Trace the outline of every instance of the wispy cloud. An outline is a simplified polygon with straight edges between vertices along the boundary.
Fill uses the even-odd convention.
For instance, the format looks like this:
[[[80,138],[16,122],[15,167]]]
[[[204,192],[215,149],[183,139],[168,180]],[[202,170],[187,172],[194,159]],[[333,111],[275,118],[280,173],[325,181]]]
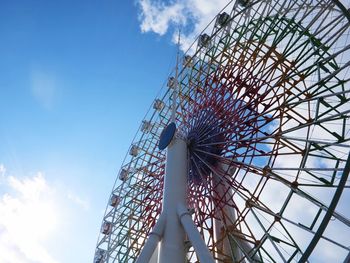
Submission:
[[[0,178],[4,176],[6,171],[5,166],[2,164],[0,164]]]
[[[70,192],[67,194],[67,198],[80,207],[87,211],[90,207],[90,202],[89,204],[88,200],[84,199],[76,194]]]
[[[53,194],[54,190],[48,185],[43,175],[39,173],[32,177],[28,177],[21,179],[5,175],[5,166],[1,165],[5,183],[1,186],[5,193],[0,195],[0,261],[4,263],[19,262],[54,263],[58,263],[50,254],[45,245],[45,241],[53,230],[56,228],[58,217],[53,198]]]
[[[164,3],[156,1],[156,2],[149,0],[142,0],[138,2],[141,9],[140,19],[141,21],[141,28],[142,32],[148,32],[152,31],[160,35],[164,35],[167,31],[171,23],[172,24],[182,24],[186,23],[186,18],[185,14],[186,10],[184,3],[175,3],[171,5],[165,5]]]
[[[65,245],[61,242],[67,240],[71,243],[75,243],[80,242],[78,233],[85,232],[84,226],[76,225],[87,210],[90,212],[91,205],[88,199],[84,198],[85,194],[71,188],[69,184],[59,181],[52,183],[47,175],[42,172],[38,172],[33,175],[27,176],[20,176],[12,174],[11,168],[5,165],[0,163],[0,263],[7,263],[21,262],[30,263],[59,263],[67,257],[66,252],[62,253],[60,251]],[[52,244],[61,243],[52,247]]]
[[[31,90],[32,94],[36,100],[40,103],[40,105],[47,109],[51,109],[53,106],[56,93],[57,85],[57,80],[55,74],[52,73],[47,71],[41,70],[36,69],[31,72]]]
[[[182,28],[181,45],[183,50],[185,50],[189,47],[196,37],[209,23],[227,4],[227,0],[177,0],[166,4],[157,0],[139,0],[138,4],[140,12],[139,16],[141,31],[144,32],[153,32],[160,35],[163,35],[169,31],[173,31],[173,39],[176,43],[177,36],[176,27],[179,26]]]

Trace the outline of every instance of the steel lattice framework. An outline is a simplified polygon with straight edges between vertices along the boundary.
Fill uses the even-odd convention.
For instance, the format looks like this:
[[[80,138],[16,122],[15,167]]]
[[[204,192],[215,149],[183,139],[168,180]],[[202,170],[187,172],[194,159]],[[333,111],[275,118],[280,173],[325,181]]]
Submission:
[[[350,113],[349,62],[350,56],[349,25],[350,15],[344,6],[337,1],[283,1],[271,0],[244,1],[230,2],[209,27],[212,31],[199,36],[197,46],[190,49],[183,57],[183,65],[177,80],[170,77],[167,86],[153,103],[132,144],[122,167],[104,216],[101,234],[98,241],[95,262],[135,262],[161,211],[166,155],[157,147],[161,131],[170,123],[172,102],[177,81],[179,89],[176,99],[176,123],[179,128],[177,134],[188,141],[188,204],[193,213],[192,217],[214,258],[219,262],[301,262],[317,260],[339,262],[349,255],[350,231],[349,209],[341,205],[336,208],[340,194],[348,195],[349,182],[347,178],[350,164],[347,160],[350,146]],[[191,244],[186,242],[188,262],[199,262]]]

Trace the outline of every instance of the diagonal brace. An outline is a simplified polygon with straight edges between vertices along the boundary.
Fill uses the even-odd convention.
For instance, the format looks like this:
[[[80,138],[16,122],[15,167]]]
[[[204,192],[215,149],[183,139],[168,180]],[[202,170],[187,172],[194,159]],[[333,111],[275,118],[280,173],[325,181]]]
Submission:
[[[190,240],[201,263],[215,263],[214,259],[202,238],[196,226],[192,220],[191,216],[189,212],[185,206],[181,204],[180,203],[177,207],[177,213],[179,217],[181,223],[189,239]]]

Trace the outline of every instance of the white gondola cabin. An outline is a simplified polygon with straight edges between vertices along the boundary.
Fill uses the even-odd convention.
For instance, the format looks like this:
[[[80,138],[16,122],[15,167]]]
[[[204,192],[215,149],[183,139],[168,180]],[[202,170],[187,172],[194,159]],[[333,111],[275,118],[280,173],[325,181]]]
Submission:
[[[193,67],[193,60],[191,56],[190,55],[186,55],[183,60],[183,66],[189,68]]]
[[[250,0],[240,0],[236,1],[239,2],[237,3],[244,7],[248,5],[249,1]]]
[[[139,152],[139,148],[135,145],[132,145],[130,149],[129,154],[134,157],[136,157],[137,156]]]
[[[114,207],[118,206],[121,201],[121,197],[117,195],[113,194],[110,199],[110,204],[113,208]]]
[[[205,34],[200,35],[198,39],[198,43],[199,47],[208,47],[209,45],[210,40],[210,36],[204,33]]]
[[[226,12],[222,12],[224,13],[219,14],[216,19],[215,24],[216,26],[220,27],[224,27],[228,25],[230,20],[230,16]]]
[[[174,89],[176,86],[176,82],[177,82],[175,78],[173,77],[169,77],[167,84],[168,87],[172,89]]]
[[[152,125],[150,121],[143,120],[142,122],[141,129],[141,130],[143,133],[147,133],[151,131],[152,127]]]
[[[122,168],[119,174],[119,179],[124,182],[127,178],[129,173],[128,170],[123,168],[123,170]]]
[[[105,221],[102,226],[101,232],[106,235],[109,235],[111,233],[112,229],[112,223],[107,221]]]
[[[94,263],[103,263],[106,258],[106,251],[102,249],[98,248],[95,254],[94,261]]]

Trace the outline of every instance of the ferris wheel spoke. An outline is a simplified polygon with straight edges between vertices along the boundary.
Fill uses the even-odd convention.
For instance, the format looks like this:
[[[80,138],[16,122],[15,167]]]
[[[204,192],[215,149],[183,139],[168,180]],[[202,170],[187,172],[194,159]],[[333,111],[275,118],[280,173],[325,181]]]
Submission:
[[[263,61],[265,60],[260,60],[260,62],[259,60],[257,64],[256,62],[256,66],[260,66],[258,65]],[[267,55],[266,53],[265,57]],[[267,64],[265,63],[264,63],[265,65]],[[263,58],[265,58],[264,56]],[[253,35],[253,34],[252,33],[252,35]],[[259,47],[259,46],[258,45],[258,47]]]
[[[329,55],[329,53],[327,51],[327,45],[330,46],[335,42],[338,40],[338,39],[344,32],[347,26],[346,24],[344,25],[338,29],[338,31],[334,33],[335,34],[328,36],[330,35],[325,34],[324,37],[328,37],[328,39],[323,39],[322,37],[318,39],[313,38],[313,44],[321,48],[323,51],[322,55]],[[305,57],[300,63],[306,62],[308,57]],[[311,47],[308,51],[308,52],[312,52],[312,51]],[[312,53],[308,55],[310,57]],[[319,58],[322,59],[322,56]],[[334,28],[336,26],[335,24]],[[315,52],[314,49],[313,52]],[[332,41],[334,42],[329,42]]]
[[[338,172],[343,171],[343,168],[310,168],[306,167],[302,168],[287,168],[285,167],[281,168],[276,167],[272,168],[267,168],[274,171],[275,176],[270,178],[279,181],[285,184],[291,185],[292,181],[287,180],[282,177],[284,176],[279,176],[275,173],[278,171],[282,172],[285,171],[303,171],[308,173],[317,180],[314,184],[309,184],[309,186],[322,187],[338,187],[332,183],[334,183],[334,175],[332,181],[327,181],[321,177],[314,175],[318,172],[323,172],[321,171],[330,172],[328,171],[334,172]],[[262,176],[264,172],[264,168],[242,162],[237,161],[232,158],[222,158],[224,163],[228,161],[228,164],[234,164],[241,168],[246,170],[247,172],[251,172],[258,175]],[[308,180],[308,179],[301,177],[300,176],[300,180]],[[205,153],[212,155],[216,157],[220,157],[210,153]],[[318,182],[318,184],[315,183]]]
[[[238,206],[234,205],[233,196],[233,195],[226,191],[226,195],[227,201],[220,200],[219,203],[220,203],[224,202],[224,206],[230,205],[226,202],[230,200],[232,201],[234,210],[238,217],[237,217],[236,221],[232,221],[230,220],[230,216],[226,215],[225,214],[225,208],[223,208],[222,212],[222,216],[219,216],[221,221],[225,222],[224,227],[231,237],[236,243],[237,245],[241,244],[239,240],[245,240],[242,242],[247,242],[255,244],[256,240],[252,231],[249,226],[246,222],[244,213],[239,210]],[[250,256],[250,251],[247,251],[247,248],[244,249],[242,246],[239,246],[244,255],[251,260]],[[246,229],[248,230],[248,233],[246,232],[243,233],[241,229],[240,224],[244,224]],[[224,185],[229,186],[225,182]],[[215,176],[214,172],[213,175]],[[221,182],[223,182],[222,179]],[[228,190],[230,189],[229,187]]]
[[[257,209],[274,217],[276,217],[280,220],[282,220],[297,227],[302,230],[310,233],[314,235],[316,232],[311,229],[312,228],[307,227],[300,223],[289,219],[278,213],[274,213],[274,212],[267,210],[269,209],[264,208],[259,205],[254,203],[255,204],[251,204],[252,206],[253,207]],[[328,241],[328,242],[332,243],[337,246],[349,251],[350,251],[350,248],[332,239],[325,236],[322,236],[321,238]]]
[[[274,144],[273,142],[269,142],[265,140],[274,139],[276,135],[272,134],[270,136],[254,137],[240,139],[236,139],[230,140],[228,139],[224,141],[211,142],[207,143],[202,142],[199,144],[197,145],[200,147],[204,146],[223,145],[231,146],[236,145],[244,145],[250,143],[259,143],[263,142],[267,144],[271,144],[270,143]]]
[[[283,240],[277,239],[276,241],[276,238],[269,234],[270,228],[268,229],[266,229],[259,218],[253,210],[252,209],[252,214],[255,216],[256,220],[262,229],[265,233],[262,239],[261,245],[262,245],[267,242],[268,239],[282,260],[283,262],[287,262],[287,261],[284,255],[280,249],[277,244]],[[273,225],[269,226],[272,228]],[[285,242],[286,243],[289,245],[290,245],[289,243]]]
[[[335,114],[333,114],[323,118],[318,119],[314,119],[304,124],[300,124],[296,127],[294,127],[284,130],[284,133],[287,133],[295,131],[308,126],[315,125],[323,124],[327,122],[341,120],[350,118],[350,115],[347,114],[350,113],[350,110],[346,110]]]
[[[315,96],[308,96],[304,99],[300,99],[302,100],[295,102],[291,101],[295,98],[289,98],[283,103],[286,105],[290,105],[297,104],[303,102],[314,100],[318,101],[318,100],[333,96],[337,96],[339,95],[348,93],[350,91],[342,89],[342,91],[330,92],[330,90],[329,89],[325,89],[324,88],[323,93],[328,93],[321,96],[318,95],[320,94],[315,94]],[[306,94],[314,88],[321,85],[319,84],[322,83],[326,83],[326,81],[335,76],[341,70],[346,67],[343,64],[343,66],[339,68],[334,72],[328,75],[307,87],[306,90],[302,91],[298,96],[302,95],[303,93]],[[334,54],[331,56],[326,60],[325,58],[323,61],[326,62],[332,59],[337,55]],[[338,54],[342,54],[344,50],[345,50],[350,47],[350,46],[342,50],[337,52]],[[290,75],[286,77],[295,77],[292,75]],[[324,86],[323,84],[320,86]],[[340,84],[341,86],[341,81]]]
[[[314,101],[319,104],[320,102],[321,101],[335,97],[339,100],[347,101],[348,99],[345,98],[346,94],[350,93],[350,90],[344,90],[337,92],[332,92],[328,94],[319,95],[310,97],[305,97],[304,99],[300,99],[296,101],[291,101],[295,98],[287,99],[289,100],[284,102],[284,104],[288,107],[292,107],[290,106],[297,107],[298,105],[302,105],[304,103],[312,102]],[[313,86],[316,86],[316,84],[314,85],[313,83]],[[307,94],[305,91],[304,94]]]
[[[284,179],[280,176],[274,172],[273,172],[268,171],[269,175],[276,178],[282,183],[288,186],[288,185],[291,186],[292,192],[298,195],[303,198],[305,198],[313,204],[315,205],[322,210],[326,212],[328,211],[327,205],[318,200],[314,197],[302,190],[296,186],[294,185],[293,187],[292,183],[285,179]],[[337,212],[333,211],[332,215],[340,221],[347,225],[348,226],[350,226],[350,220],[344,217]]]
[[[333,146],[345,148],[350,148],[350,144],[347,144],[339,143],[336,141],[326,141],[325,139],[319,140],[299,138],[295,137],[287,136],[281,136],[281,139],[296,141],[305,142],[305,143],[320,144],[325,145],[322,147],[328,147]],[[345,140],[345,142],[349,141],[350,140]]]
[[[321,86],[324,86],[324,82],[325,83],[333,78],[340,72],[344,69],[348,67],[350,63],[348,62],[342,65],[335,68],[332,73],[331,73],[324,77],[319,79],[316,83],[309,86],[305,91],[307,92],[311,90],[313,88]],[[347,45],[347,46],[340,50],[327,57],[318,60],[318,62],[316,65],[329,63],[330,61],[334,59],[339,55],[343,54],[344,52],[350,48],[350,45]],[[310,75],[315,72],[316,72],[317,68],[316,66],[315,68],[315,64],[313,64],[309,66],[304,70],[309,70],[309,73],[306,75]],[[290,74],[286,77],[294,78],[296,74]],[[313,70],[310,69],[314,68],[313,69]]]
[[[273,243],[275,243],[274,247],[278,250],[276,243],[277,244],[281,242],[286,244],[290,246],[295,246],[298,250],[298,246],[296,243],[290,235],[287,229],[283,227],[285,231],[286,234],[281,233],[282,232],[281,231],[277,229],[278,233],[279,232],[284,236],[286,240],[282,240],[281,238],[277,238],[272,236],[266,235],[269,232],[274,228],[274,223],[269,222],[269,227],[267,230],[263,225],[261,220],[260,217],[255,214],[254,216],[256,220],[259,224],[261,229],[262,229],[265,234],[259,242],[259,244],[255,249],[255,251],[262,249],[263,249],[263,245],[266,241],[268,239]],[[251,200],[247,200],[247,201],[249,205],[250,209],[249,211],[252,212],[252,207],[256,206],[261,207],[262,204],[263,205],[259,199],[255,199]],[[266,207],[262,210],[266,211],[265,210],[269,211],[269,210],[266,205],[263,206]],[[258,205],[258,203],[261,204],[261,205]],[[292,242],[293,244],[290,243]]]
[[[323,19],[315,29],[314,31],[314,35],[321,35],[321,33],[323,33],[323,37],[320,37],[321,42],[325,36],[329,36],[330,39],[339,40],[333,35],[334,36],[330,36],[328,35],[334,30],[335,30],[338,25],[341,24],[342,20],[345,19],[340,13],[338,16],[332,18],[332,23],[326,23],[327,19]],[[331,15],[331,12],[330,11],[325,14],[324,13],[325,18],[330,15]],[[338,34],[344,30],[342,30],[338,29],[335,34]],[[331,46],[333,43],[329,45]]]
[[[193,165],[195,169],[200,177],[196,180],[200,179],[201,182],[205,182],[206,184],[207,180],[207,179],[205,175],[203,174],[201,169],[195,159],[196,158],[202,161],[200,157],[201,156],[199,156],[195,154],[193,155],[196,157],[191,157]],[[193,180],[197,178],[189,178]],[[192,173],[193,173],[193,169],[192,168]],[[194,176],[193,174],[191,175]]]
[[[232,184],[229,186],[235,190],[235,191],[239,191],[242,196],[246,196],[244,197],[248,200],[250,195],[252,195],[249,191],[248,189],[244,188],[241,184],[239,185]],[[211,172],[216,175],[219,174],[220,174],[220,172],[209,164],[198,155],[199,154],[194,153],[203,164],[210,169]],[[248,194],[249,196],[246,195]]]
[[[225,136],[225,134],[236,134],[237,132],[237,128],[238,130],[240,125],[243,128],[245,124],[246,126],[245,130],[241,130],[239,136],[243,139],[237,140],[238,143],[242,142],[246,142],[248,139],[246,141],[244,138],[249,136],[253,137],[254,134],[259,132],[259,130],[258,129],[263,127],[270,121],[266,122],[262,122],[261,126],[257,127],[254,127],[254,121],[253,119],[249,119],[245,122],[243,118],[242,124],[241,122],[238,126],[233,125],[235,126],[224,128],[219,128],[217,132],[212,132],[216,130],[212,128],[212,129],[208,128],[206,133],[203,133],[201,137],[199,138],[198,142],[198,146],[219,145],[221,144],[221,141],[217,142],[216,141],[212,142],[212,140],[218,138],[222,136]],[[231,142],[227,141],[222,141],[225,143],[232,144]],[[213,123],[209,123],[208,125],[215,125],[214,121]],[[216,125],[221,126],[217,124],[217,122]],[[250,141],[252,138],[249,139]]]
[[[243,124],[249,124],[249,122],[252,122],[252,120],[249,120],[245,123],[243,121]],[[272,135],[270,136],[266,136],[266,138],[272,137],[276,135]],[[216,143],[214,142],[211,144],[220,144],[220,142]],[[219,132],[218,134],[214,134],[212,137],[220,134]],[[264,124],[264,125],[269,124],[267,123],[271,121],[269,121],[265,123]],[[253,140],[256,138],[252,138],[249,140]],[[244,139],[240,140],[243,141],[247,141]],[[259,128],[263,127],[263,125],[259,127]],[[207,145],[205,144],[200,144],[203,145]],[[223,133],[222,131],[221,133]]]
[[[281,234],[285,239],[286,240],[280,240],[282,239],[271,236],[273,240],[273,242],[274,240],[278,246],[279,243],[283,243],[289,246],[290,247],[294,247],[294,251],[293,254],[288,253],[288,252],[281,247],[284,251],[286,253],[291,257],[289,258],[294,258],[297,254],[301,254],[302,253],[302,249],[301,251],[300,247],[292,236],[289,231],[285,225],[281,220],[280,222],[281,219],[279,215],[277,215],[278,219],[279,220],[275,222],[277,223],[272,223],[272,229],[275,230]],[[280,231],[276,226],[277,225],[282,227],[282,228]],[[266,217],[265,217],[262,215],[265,220],[267,220]],[[300,227],[300,225],[299,224],[295,225]],[[297,259],[294,259],[294,261],[297,261]],[[259,211],[257,211],[260,215]],[[282,230],[284,231],[282,232],[281,230]]]
[[[285,56],[290,56],[294,53],[296,53],[304,43],[303,43],[298,46],[297,43],[299,43],[302,37],[306,37],[305,36],[313,38],[314,36],[309,33],[309,28],[314,25],[314,24],[321,15],[324,14],[324,10],[320,9],[318,13],[316,13],[314,17],[311,21],[310,23],[303,27],[299,27],[299,34],[296,38],[290,38],[293,39],[293,42],[289,43],[291,44],[285,48],[283,54],[285,54]],[[304,55],[304,56],[308,53],[306,52],[298,52],[298,56],[296,59],[296,61]],[[312,11],[311,9],[309,13],[313,12]],[[313,45],[315,43],[314,41]],[[307,17],[306,15],[305,18]],[[310,48],[309,51],[311,50]]]

